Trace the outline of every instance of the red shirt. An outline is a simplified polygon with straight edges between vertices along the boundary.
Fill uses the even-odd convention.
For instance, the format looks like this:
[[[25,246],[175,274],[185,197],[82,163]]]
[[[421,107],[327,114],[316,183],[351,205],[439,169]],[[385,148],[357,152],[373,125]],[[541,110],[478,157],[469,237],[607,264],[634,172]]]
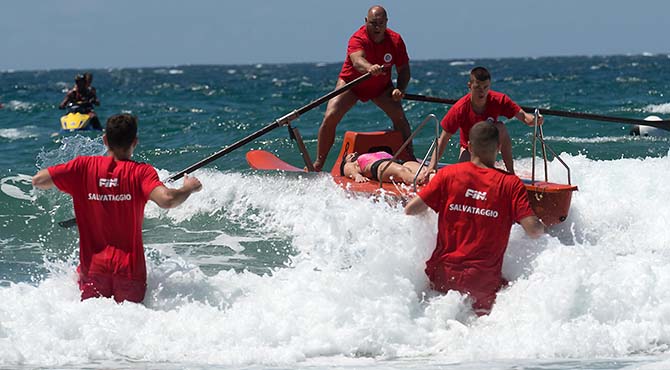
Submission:
[[[534,214],[529,204],[525,187],[518,177],[497,169],[481,168],[470,162],[464,162],[447,166],[439,170],[435,176],[418,194],[427,205],[438,213],[438,232],[436,248],[426,264],[426,272],[432,282],[434,269],[449,265],[471,267],[500,278],[504,253],[506,249],[512,224]]]
[[[409,59],[404,42],[399,34],[387,28],[382,42],[378,44],[371,40],[368,36],[365,25],[358,30],[350,38],[347,50],[347,56],[341,70],[339,77],[345,81],[349,82],[364,74],[355,69],[349,55],[358,51],[363,50],[365,54],[365,58],[370,64],[387,65],[395,65],[396,69],[404,66],[408,64]],[[382,74],[374,76],[352,88],[352,91],[358,96],[361,101],[366,101],[378,97],[391,83],[391,71],[389,70]]]
[[[146,280],[146,269],[142,237],[142,227],[145,206],[153,189],[162,185],[154,168],[148,164],[131,161],[116,161],[112,156],[82,156],[65,163],[47,168],[57,188],[72,196],[80,237],[80,273],[87,274],[94,255],[104,253],[103,258],[109,261],[109,269],[120,275],[136,280]]]
[[[460,143],[463,148],[467,148],[467,144],[469,139],[469,132],[473,125],[481,121],[484,121],[490,118],[497,122],[499,116],[504,116],[508,118],[513,117],[522,109],[505,94],[493,91],[488,92],[484,113],[480,115],[473,111],[471,101],[471,94],[469,93],[458,100],[448,112],[446,113],[441,122],[441,127],[446,131],[454,135],[459,128],[461,129],[460,138]]]

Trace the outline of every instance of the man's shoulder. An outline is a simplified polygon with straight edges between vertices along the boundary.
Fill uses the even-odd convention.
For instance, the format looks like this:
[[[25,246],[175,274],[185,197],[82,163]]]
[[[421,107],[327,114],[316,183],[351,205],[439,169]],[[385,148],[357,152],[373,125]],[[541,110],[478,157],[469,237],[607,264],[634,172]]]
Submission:
[[[503,103],[512,102],[512,101],[508,95],[504,93],[492,90],[490,90],[488,95],[489,99],[490,100],[499,103]]]
[[[132,160],[127,160],[129,161],[123,161],[125,162],[127,166],[131,167],[132,169],[136,171],[145,170],[150,170],[155,171],[155,168],[150,164],[146,162],[140,162]]]
[[[350,40],[357,39],[362,39],[367,40],[368,38],[367,32],[365,26],[362,26],[358,29],[351,35]]]
[[[468,93],[456,101],[450,110],[450,111],[454,110],[455,113],[470,109],[471,107],[471,95],[472,94]]]
[[[386,31],[387,35],[394,41],[397,41],[402,39],[402,36],[397,32],[389,28],[387,28]]]

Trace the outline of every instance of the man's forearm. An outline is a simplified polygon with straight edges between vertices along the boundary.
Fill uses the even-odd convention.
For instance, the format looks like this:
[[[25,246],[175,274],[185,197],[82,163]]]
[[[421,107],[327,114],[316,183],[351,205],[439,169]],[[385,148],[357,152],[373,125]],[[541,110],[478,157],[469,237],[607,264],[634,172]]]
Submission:
[[[398,70],[397,84],[396,88],[402,91],[402,92],[406,92],[406,90],[410,81],[411,77],[410,69],[409,65],[408,65]]]

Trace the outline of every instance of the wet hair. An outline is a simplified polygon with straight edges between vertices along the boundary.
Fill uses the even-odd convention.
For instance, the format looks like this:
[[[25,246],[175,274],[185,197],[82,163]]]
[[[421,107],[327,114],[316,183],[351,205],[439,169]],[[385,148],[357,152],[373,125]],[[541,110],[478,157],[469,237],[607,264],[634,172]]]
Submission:
[[[469,135],[470,147],[478,154],[482,154],[488,152],[497,152],[497,148],[499,137],[499,132],[496,126],[492,123],[488,121],[480,121],[471,128]]]
[[[484,81],[491,80],[491,76],[489,72],[486,68],[479,66],[474,68],[470,71],[470,74],[471,80]]]
[[[93,77],[92,73],[88,72],[86,72],[85,74],[84,72],[84,77],[86,81],[90,83],[93,79]]]
[[[134,116],[129,114],[117,114],[108,118],[105,129],[105,133],[110,149],[126,149],[130,147],[137,136],[138,119]]]

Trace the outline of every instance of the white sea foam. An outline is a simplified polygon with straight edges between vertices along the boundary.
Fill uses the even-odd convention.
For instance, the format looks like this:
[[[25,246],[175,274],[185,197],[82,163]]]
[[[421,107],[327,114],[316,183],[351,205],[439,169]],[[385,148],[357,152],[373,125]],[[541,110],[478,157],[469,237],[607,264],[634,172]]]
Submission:
[[[6,103],[4,109],[18,111],[27,111],[36,105],[33,103],[15,100],[10,100],[10,101]]]
[[[106,360],[196,364],[200,366],[299,366],[386,368],[389,363],[418,367],[465,362],[503,363],[516,358],[536,359],[624,358],[667,351],[670,343],[670,241],[670,207],[665,189],[670,180],[670,157],[597,161],[581,156],[561,156],[571,166],[573,183],[578,185],[568,220],[538,240],[527,239],[518,225],[513,228],[502,273],[512,284],[501,293],[490,316],[475,318],[460,294],[436,295],[429,291],[423,267],[436,242],[436,215],[431,213],[413,217],[405,216],[399,206],[347,195],[326,176],[285,176],[197,171],[204,188],[181,207],[165,211],[150,204],[146,213],[152,221],[163,218],[172,223],[225,214],[225,220],[250,223],[250,239],[279,237],[289,241],[296,253],[289,265],[262,276],[246,271],[226,269],[211,276],[202,273],[196,257],[173,252],[182,246],[168,242],[148,247],[162,249],[168,258],[161,263],[150,260],[146,305],[117,304],[103,298],[79,302],[72,260],[50,266],[51,273],[37,285],[17,284],[0,288],[0,365],[55,367],[99,363]],[[214,231],[209,242],[235,247],[242,239]],[[554,181],[566,181],[566,175],[558,163],[548,166]],[[517,162],[520,173],[530,168],[529,158]]]
[[[448,64],[451,66],[459,66],[474,65],[475,63],[474,61],[470,60],[464,60],[462,61],[453,61]]]
[[[663,103],[665,104],[648,105],[644,107],[644,111],[651,113],[655,113],[666,114],[670,113],[670,103]]]
[[[0,129],[0,138],[8,139],[14,141],[12,140],[17,140],[28,139],[38,137],[38,131],[36,126],[29,125],[31,126],[26,126],[18,128],[10,128]]]

